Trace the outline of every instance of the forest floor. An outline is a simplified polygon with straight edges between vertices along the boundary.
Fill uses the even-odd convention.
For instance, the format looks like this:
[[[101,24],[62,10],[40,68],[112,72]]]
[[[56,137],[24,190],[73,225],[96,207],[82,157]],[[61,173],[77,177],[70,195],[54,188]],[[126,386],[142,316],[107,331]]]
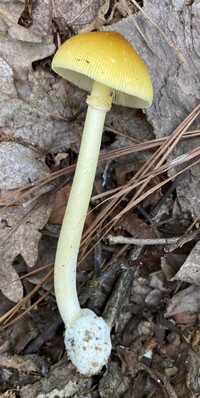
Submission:
[[[200,8],[196,1],[171,0],[119,1],[106,0],[74,2],[70,0],[20,1],[1,1],[0,12],[0,168],[1,207],[0,218],[0,288],[0,398],[54,398],[58,397],[91,398],[185,398],[200,397],[200,329],[200,226],[200,132],[199,128],[200,96],[198,87],[200,66],[199,21]],[[108,362],[97,375],[90,377],[80,375],[65,353],[63,338],[64,326],[56,305],[53,284],[53,268],[58,238],[77,160],[86,111],[86,93],[56,75],[51,68],[52,58],[59,45],[73,35],[94,30],[115,30],[124,35],[136,49],[146,64],[152,79],[154,91],[153,105],[144,111],[114,105],[107,116],[93,192],[82,240],[77,271],[77,285],[81,307],[87,307],[103,317],[111,326],[112,352]]]

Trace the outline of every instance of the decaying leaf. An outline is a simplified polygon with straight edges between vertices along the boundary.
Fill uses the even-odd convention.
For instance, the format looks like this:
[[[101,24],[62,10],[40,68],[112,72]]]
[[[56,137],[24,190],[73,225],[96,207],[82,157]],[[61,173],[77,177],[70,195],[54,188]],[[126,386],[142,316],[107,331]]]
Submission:
[[[52,35],[47,30],[39,33],[33,25],[30,30],[18,24],[19,19],[24,7],[22,2],[9,2],[1,2],[0,13],[0,23],[1,27],[0,40],[0,56],[4,58],[5,61],[17,71],[22,73],[22,69],[31,69],[32,62],[49,56],[54,53],[55,48]],[[42,16],[40,25],[44,27],[44,19]],[[44,16],[46,15],[47,9],[46,7]]]
[[[21,398],[36,398],[67,397],[72,397],[76,395],[76,394],[86,396],[90,390],[92,384],[91,380],[76,373],[72,370],[72,366],[65,358],[50,369],[49,373],[47,378],[43,378],[37,383],[34,386],[30,384],[22,387],[20,390],[20,394]]]
[[[48,0],[38,1],[29,0],[28,2],[32,3],[32,22],[30,27],[29,30],[41,36],[42,37],[50,35],[51,37],[52,31],[52,7],[53,3],[52,0]]]
[[[67,33],[67,26],[69,26],[77,33],[81,31],[88,30],[86,31],[93,30],[99,28],[102,24],[99,19],[100,14],[105,9],[105,14],[109,7],[109,1],[104,0],[96,1],[86,0],[79,2],[75,2],[71,0],[64,2],[61,0],[55,0],[54,2],[55,4],[56,18],[64,19]]]
[[[104,398],[111,396],[112,396],[113,391],[115,391],[116,396],[124,396],[125,392],[129,390],[130,386],[130,378],[127,376],[123,375],[123,379],[122,376],[121,371],[117,363],[113,362],[108,366],[108,370],[104,376],[100,381],[99,386],[99,392],[101,397]]]
[[[167,277],[168,280],[171,280],[183,264],[186,259],[186,257],[184,254],[168,253],[167,256],[162,257],[161,260],[161,267],[163,271]]]
[[[48,169],[45,163],[45,159],[41,157],[39,158],[35,152],[31,149],[23,146],[14,142],[2,142],[0,145],[0,185],[1,189],[13,189],[17,188],[21,185],[25,185],[36,180],[37,178],[42,177],[48,174]]]
[[[47,364],[44,359],[40,356],[36,354],[24,356],[14,355],[0,355],[1,377],[1,382],[4,386],[11,386],[12,384],[12,389],[15,389],[24,384],[37,382],[41,376],[47,375],[48,369]]]
[[[151,238],[155,237],[154,231],[150,230],[145,222],[136,214],[129,212],[119,219],[121,220],[117,224],[116,222],[115,228],[116,230],[120,230],[128,232],[131,236],[144,239]]]
[[[13,262],[17,255],[21,254],[28,266],[31,267],[35,264],[38,254],[38,243],[41,237],[40,231],[46,223],[50,214],[53,204],[52,200],[48,199],[48,203],[46,200],[39,205],[35,204],[35,209],[32,204],[26,207],[20,206],[6,208],[0,215],[0,232],[1,238],[0,255],[1,261],[0,274],[1,286],[5,285],[7,286],[1,288],[4,295],[8,297],[11,301],[16,302],[20,301],[23,296],[23,289],[20,279],[11,284],[12,281],[17,279],[18,277],[12,266]]]
[[[19,372],[30,373],[40,373],[44,375],[47,373],[47,366],[43,360],[41,359],[43,358],[36,355],[27,355],[26,357],[15,355],[11,356],[1,356],[0,361],[2,367],[5,367],[18,370]]]
[[[73,97],[73,90],[70,85],[66,86],[64,82],[56,79],[52,74],[41,69],[35,72],[29,70],[32,62],[48,55],[54,51],[53,45],[50,53],[48,47],[42,52],[38,51],[33,43],[25,42],[18,38],[14,40],[9,36],[5,27],[5,32],[0,35],[0,41],[5,40],[8,46],[1,46],[0,55],[3,55],[0,59],[0,124],[1,128],[0,147],[0,188],[7,192],[49,174],[49,170],[45,163],[45,159],[48,149],[68,146],[71,142],[76,140],[72,124],[68,123],[64,117],[67,113],[71,115],[71,106],[75,109],[76,104],[81,105],[77,91]],[[14,258],[20,253],[29,267],[33,266],[37,258],[38,250],[38,242],[41,236],[39,231],[46,224],[52,208],[52,203],[49,199],[45,204],[36,209],[18,226],[20,222],[31,209],[31,205],[26,207],[20,206],[12,207],[1,212],[1,245],[0,249],[1,263],[1,285],[7,285],[2,288],[2,292],[12,301],[17,302],[23,297],[22,283],[18,280],[10,285],[11,281],[18,279],[17,273],[12,266]],[[9,14],[10,20],[15,26],[19,12],[11,19],[11,14],[15,13],[15,8],[7,10],[4,6],[4,16]],[[24,74],[18,73],[16,78],[18,67],[27,69]],[[26,54],[28,60],[22,59],[24,50],[28,50]],[[72,102],[68,103],[67,90]],[[76,130],[77,134],[82,127],[78,125]],[[45,45],[42,40],[41,46]],[[35,57],[35,50],[38,55]],[[12,228],[14,231],[11,235]]]
[[[68,123],[64,116],[72,115],[71,109],[78,110],[82,107],[81,98],[84,98],[84,93],[80,94],[79,90],[74,92],[72,87],[59,79],[56,79],[51,73],[40,70],[37,72],[27,72],[25,81],[19,79],[15,80],[13,69],[2,59],[0,59],[0,106],[1,110],[0,115],[0,125],[4,134],[12,136],[22,138],[29,143],[35,145],[36,152],[40,152],[40,157],[45,156],[49,149],[62,146],[67,146],[76,141],[75,133],[78,135],[81,130],[81,126],[77,125],[75,130],[72,123]],[[39,151],[38,145],[43,148],[45,152]],[[68,100],[70,96],[70,105]],[[38,158],[39,163],[41,158]]]
[[[8,27],[9,27],[8,32],[8,33],[13,39],[22,41],[29,42],[37,43],[42,42],[42,38],[38,35],[33,33],[29,30],[26,29],[22,26],[18,24],[18,13],[16,12],[16,8],[15,6],[15,11],[10,9],[9,11],[9,6],[5,7],[5,6],[0,8],[0,16]],[[18,9],[19,11],[19,6]]]
[[[179,270],[171,280],[178,280],[187,282],[196,285],[200,286],[200,241],[199,241],[192,250],[184,263]]]
[[[2,259],[1,257],[2,262],[0,270],[1,285],[0,287],[3,294],[12,301],[15,302],[19,302],[23,297],[23,289],[22,284],[17,273],[13,267],[12,265],[13,261],[13,258],[9,259],[6,255],[5,258],[1,252],[2,257]]]
[[[38,336],[40,328],[40,325],[32,319],[31,320],[28,316],[24,316],[15,326],[12,330],[6,330],[1,333],[2,339],[2,341],[0,341],[0,352],[3,353],[8,352],[10,353],[19,355],[25,348],[28,344]],[[4,302],[8,302],[8,300],[5,300],[5,296],[4,298]],[[6,350],[5,348],[5,341],[7,345]]]
[[[169,318],[177,314],[182,313],[198,313],[200,310],[200,287],[196,286],[191,286],[187,288],[174,295],[169,302],[165,316]]]
[[[187,6],[183,0],[170,1],[166,0],[162,1],[147,0],[143,2],[143,13],[140,11],[136,15],[127,17],[112,25],[112,30],[118,31],[124,35],[136,49],[144,61],[147,66],[151,76],[154,89],[154,98],[152,106],[144,111],[154,128],[154,132],[157,138],[169,135],[192,110],[198,103],[200,98],[199,81],[200,59],[200,42],[199,40],[200,28],[199,18],[200,14],[200,8],[197,0],[192,1]],[[180,182],[177,191],[179,203],[183,211],[190,213],[192,217],[196,217],[200,212],[200,201],[199,164],[196,168],[188,172],[188,176]],[[174,150],[173,156],[177,156],[185,153],[196,146],[199,142],[194,140],[180,143]],[[192,127],[192,129],[198,128],[198,121]],[[111,30],[110,26],[103,29]],[[145,12],[150,19],[144,16]]]
[[[66,207],[66,205],[71,187],[68,185],[66,185],[63,187],[56,193],[55,198],[53,210],[49,219],[49,223],[58,225],[59,224],[61,225],[62,223]]]

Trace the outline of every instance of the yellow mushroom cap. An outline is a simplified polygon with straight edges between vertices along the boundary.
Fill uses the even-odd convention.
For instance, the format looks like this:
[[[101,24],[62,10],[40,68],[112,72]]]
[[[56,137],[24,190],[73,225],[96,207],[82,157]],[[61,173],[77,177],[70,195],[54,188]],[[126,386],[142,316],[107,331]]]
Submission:
[[[123,36],[117,32],[107,31],[101,32],[92,32],[79,34],[64,42],[55,55],[52,62],[52,69],[61,76],[70,82],[83,89],[90,92],[94,81],[104,84],[112,89],[113,97],[113,103],[125,106],[137,108],[145,108],[151,105],[153,97],[153,90],[149,74],[145,65],[137,53]]]

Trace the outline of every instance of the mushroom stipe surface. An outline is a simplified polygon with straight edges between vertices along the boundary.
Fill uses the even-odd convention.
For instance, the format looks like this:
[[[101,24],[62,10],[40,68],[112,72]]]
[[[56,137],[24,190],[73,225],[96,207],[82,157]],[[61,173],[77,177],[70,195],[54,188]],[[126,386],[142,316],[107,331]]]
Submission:
[[[107,363],[111,350],[110,327],[104,320],[89,309],[81,309],[77,295],[76,282],[76,268],[79,249],[82,233],[92,191],[100,149],[101,141],[106,114],[110,109],[112,103],[135,108],[145,108],[151,105],[153,97],[153,91],[151,81],[147,69],[140,57],[123,36],[116,32],[90,32],[77,35],[66,41],[57,51],[52,62],[52,69],[65,79],[90,93],[87,98],[88,107],[78,159],[75,174],[62,225],[57,248],[54,272],[54,282],[56,299],[59,310],[66,327],[65,334],[65,345],[69,357],[80,373],[90,376],[100,371],[103,365]]]

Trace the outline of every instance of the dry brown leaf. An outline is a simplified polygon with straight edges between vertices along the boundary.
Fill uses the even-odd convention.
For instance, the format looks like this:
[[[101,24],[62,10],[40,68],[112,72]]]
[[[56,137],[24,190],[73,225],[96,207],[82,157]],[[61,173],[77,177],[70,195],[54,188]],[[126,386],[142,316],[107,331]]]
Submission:
[[[66,115],[71,116],[73,108],[74,113],[82,107],[81,98],[84,98],[84,93],[79,91],[74,92],[74,88],[64,82],[63,80],[57,79],[49,72],[41,70],[33,72],[29,72],[26,76],[26,81],[22,80],[14,79],[14,73],[11,67],[2,59],[0,59],[0,125],[3,129],[4,134],[22,138],[34,145],[37,151],[37,144],[45,149],[63,146],[67,146],[76,141],[82,129],[79,123],[75,129],[73,123],[68,123],[65,119]],[[68,99],[70,97],[70,104]]]
[[[9,37],[9,38],[4,34],[0,34],[0,56],[5,59],[8,63],[10,65],[17,71],[21,73],[25,69],[31,69],[33,62],[47,57],[53,54],[55,47],[53,43],[52,38],[47,36],[43,39],[42,43],[38,43],[18,41]]]
[[[119,219],[121,220],[116,224],[114,229],[117,230],[122,230],[127,232],[134,237],[144,239],[156,237],[152,229],[149,229],[148,225],[140,218],[137,216],[139,215],[129,212]]]
[[[6,61],[17,71],[22,72],[22,69],[31,69],[32,62],[52,55],[55,49],[53,42],[53,36],[49,34],[50,28],[50,8],[49,11],[49,15],[47,12],[48,8],[46,3],[45,11],[36,24],[34,22],[30,29],[27,29],[17,23],[23,11],[24,7],[23,2],[5,2],[1,2],[0,11],[0,24],[1,28],[0,39],[0,55]],[[38,23],[40,25],[40,29],[36,28]],[[48,27],[45,23],[48,18]],[[34,17],[33,22],[36,21]]]
[[[54,0],[55,5],[56,17],[61,19],[65,21],[66,33],[68,25],[77,33],[81,31],[88,31],[96,28],[100,26],[99,14],[101,15],[102,12],[104,12],[104,6],[105,8],[105,13],[109,6],[109,1],[103,0],[84,0],[80,2],[75,2],[72,0],[65,2],[61,0]]]
[[[42,38],[38,35],[33,33],[29,30],[18,24],[18,13],[15,13],[17,12],[13,10],[13,12],[7,8],[5,7],[0,7],[0,16],[9,27],[8,32],[9,34],[13,39],[27,42],[40,43],[42,42]]]
[[[17,255],[21,254],[28,266],[31,267],[35,264],[38,254],[38,243],[41,237],[40,231],[46,223],[49,217],[53,204],[52,199],[48,199],[48,201],[44,201],[38,208],[33,209],[33,204],[25,207],[21,206],[11,207],[2,211],[0,215],[0,234],[1,238],[0,255],[1,261],[0,274],[1,286],[5,285],[7,286],[1,288],[4,295],[14,302],[20,301],[23,297],[23,288],[20,279],[11,284],[12,280],[17,280],[18,276],[12,265]],[[27,215],[30,211],[30,215]],[[24,221],[21,221],[24,217]]]
[[[98,389],[99,393],[102,398],[111,397],[112,397],[113,393],[113,391],[115,391],[115,395],[119,397],[124,397],[125,392],[130,389],[130,379],[127,375],[123,375],[123,379],[122,377],[121,370],[119,367],[118,363],[113,361],[109,363],[107,372],[104,375],[101,379],[99,383],[99,387]]]
[[[33,150],[18,144],[15,142],[2,142],[0,145],[0,185],[1,189],[7,189],[5,190],[16,189],[21,185],[25,185],[36,180],[37,178],[42,177],[48,175],[49,171],[47,166],[46,166],[44,157],[37,157],[37,154]]]
[[[42,1],[35,1],[37,2],[32,1],[32,22],[30,27],[29,30],[43,37],[49,35],[52,30],[52,5],[53,1],[51,0],[44,0]]]
[[[190,312],[188,313],[198,313],[200,310],[200,287],[196,286],[191,286],[187,288],[174,295],[169,302],[165,316],[169,318],[177,314]]]
[[[146,368],[144,364],[138,359],[140,355],[143,350],[142,344],[136,344],[137,339],[138,340],[140,341],[140,337],[136,339],[135,340],[134,348],[130,349],[127,347],[119,346],[117,350],[118,355],[122,363],[122,370],[124,374],[127,366],[128,370],[131,374],[131,375],[136,376],[137,373],[145,369]]]
[[[70,185],[66,185],[60,189],[56,194],[55,197],[54,206],[51,214],[49,220],[48,219],[49,224],[62,224],[63,219],[67,201],[71,187]]]
[[[4,391],[6,386],[9,386],[8,389],[17,389],[20,385],[24,385],[24,384],[37,382],[42,375],[44,377],[48,372],[48,368],[47,364],[43,358],[43,357],[36,354],[31,355],[22,356],[16,355],[0,355],[1,377],[1,382],[4,386]]]
[[[41,380],[34,384],[34,389],[32,384],[24,385],[20,390],[20,394],[21,398],[35,398],[64,397],[75,397],[77,393],[80,396],[88,396],[88,391],[91,391],[92,382],[91,378],[87,378],[82,376],[76,372],[74,372],[74,366],[67,362],[66,357],[64,359],[56,364],[57,365],[52,367],[49,372],[48,377],[41,378]]]
[[[68,146],[76,139],[73,125],[65,121],[66,112],[71,116],[71,105],[75,112],[77,103],[81,108],[80,97],[77,91],[73,96],[73,90],[70,85],[66,86],[64,82],[54,77],[50,72],[46,72],[41,69],[37,71],[27,71],[17,75],[15,73],[18,68],[30,68],[32,61],[45,57],[54,51],[54,46],[49,50],[39,53],[37,47],[37,58],[34,54],[35,45],[18,40],[13,41],[7,34],[5,25],[5,32],[0,35],[0,53],[2,57],[0,61],[0,121],[1,131],[0,156],[1,169],[0,178],[0,185],[2,189],[8,191],[49,174],[49,170],[45,163],[46,152],[41,151],[40,147],[45,149],[55,147]],[[10,300],[17,302],[24,296],[21,282],[17,281],[10,285],[10,281],[19,278],[12,265],[16,255],[21,254],[29,266],[34,266],[38,251],[37,245],[41,235],[39,231],[46,224],[52,208],[51,200],[35,211],[14,232],[11,236],[7,234],[27,213],[31,209],[30,205],[25,208],[21,206],[10,208],[1,213],[2,224],[0,233],[2,245],[0,249],[1,267],[1,285],[8,285],[1,290]],[[21,58],[26,50],[27,60]],[[82,126],[78,126],[75,133],[79,133]],[[1,45],[1,39],[6,41],[6,46]],[[69,104],[67,93],[71,99]],[[9,12],[16,12],[15,8]],[[27,146],[30,142],[31,148]]]
[[[179,270],[171,280],[178,280],[187,282],[196,285],[200,286],[200,241],[199,241],[192,250],[186,260],[183,264]]]
[[[15,355],[11,356],[1,356],[0,361],[2,367],[6,367],[6,368],[14,370],[15,368],[18,372],[31,373],[40,373],[44,376],[47,372],[47,366],[42,358],[36,355],[30,355],[24,356]]]
[[[29,318],[28,313],[26,317],[25,315],[20,321],[21,322],[16,323],[14,328],[11,327],[11,328],[1,333],[2,337],[3,337],[1,342],[0,340],[0,351],[1,353],[8,352],[19,355],[25,348],[28,344],[38,336],[40,328],[40,324],[39,326],[30,316]],[[5,300],[5,296],[4,298],[4,302],[8,302],[8,300]],[[6,350],[5,349],[5,341],[7,345]],[[9,304],[11,304],[10,301]]]
[[[163,256],[161,259],[161,267],[168,280],[171,280],[180,268],[185,260],[186,258],[186,256],[184,254],[168,253],[167,256]]]
[[[200,59],[200,43],[199,38],[200,26],[199,22],[200,18],[200,8],[197,0],[192,1],[188,6],[181,0],[171,1],[165,0],[155,1],[153,0],[143,1],[143,6],[142,10],[153,20],[154,24],[140,12],[135,15],[130,16],[121,20],[117,23],[112,25],[112,29],[118,31],[124,35],[136,49],[144,61],[147,66],[151,76],[154,89],[154,98],[152,106],[145,111],[150,122],[153,126],[157,138],[169,135],[192,110],[198,103],[200,99],[199,81]],[[199,164],[196,168],[189,171],[187,176],[180,182],[177,190],[178,198],[182,211],[190,213],[193,218],[200,213],[200,201]],[[184,153],[198,145],[198,139],[188,141],[179,144],[175,150],[173,156],[178,156]],[[198,122],[192,125],[192,129],[199,129]],[[159,31],[155,24],[163,31],[164,35]],[[111,27],[106,27],[106,30],[111,30]]]
[[[144,2],[143,9],[163,31],[169,40],[173,42],[173,47],[169,45],[166,39],[161,35],[156,27],[140,12],[134,17],[145,36],[146,40],[145,43],[140,33],[134,23],[134,18],[128,17],[112,25],[112,29],[118,31],[127,37],[130,42],[136,49],[146,63],[152,79],[154,90],[154,100],[152,106],[146,112],[154,126],[155,132],[158,137],[169,134],[195,106],[200,98],[199,89],[199,78],[200,60],[198,55],[200,51],[199,32],[200,27],[199,22],[200,9],[197,5],[197,0],[193,1],[190,7],[186,7],[182,0],[177,0],[176,2],[148,0]],[[187,63],[186,65],[181,61],[175,49],[186,59]],[[191,19],[192,18],[193,26],[191,26]]]

